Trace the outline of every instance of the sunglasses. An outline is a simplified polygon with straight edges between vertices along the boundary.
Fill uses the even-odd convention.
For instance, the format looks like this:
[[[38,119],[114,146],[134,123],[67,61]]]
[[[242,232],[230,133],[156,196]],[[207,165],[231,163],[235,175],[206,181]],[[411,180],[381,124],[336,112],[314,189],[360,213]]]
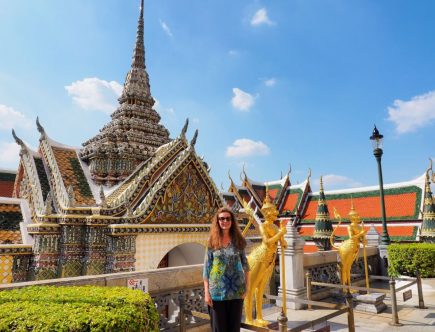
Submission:
[[[226,222],[232,221],[232,218],[228,216],[229,217],[218,217],[218,221],[228,221]]]

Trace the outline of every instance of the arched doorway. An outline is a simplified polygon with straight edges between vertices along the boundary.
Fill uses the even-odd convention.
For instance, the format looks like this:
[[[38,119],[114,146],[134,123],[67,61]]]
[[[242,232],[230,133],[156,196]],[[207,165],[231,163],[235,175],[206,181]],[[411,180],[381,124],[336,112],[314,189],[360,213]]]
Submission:
[[[158,268],[171,267],[199,264],[203,263],[204,259],[205,247],[198,243],[185,243],[175,247],[168,252],[159,263]]]

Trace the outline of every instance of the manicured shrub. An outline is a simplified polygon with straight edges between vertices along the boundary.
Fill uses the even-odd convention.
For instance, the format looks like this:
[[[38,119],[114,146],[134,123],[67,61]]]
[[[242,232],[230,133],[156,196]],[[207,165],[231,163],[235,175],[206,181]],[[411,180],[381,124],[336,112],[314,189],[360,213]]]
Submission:
[[[92,331],[158,331],[159,316],[156,310],[154,303],[149,295],[137,290],[118,287],[102,287],[88,286],[66,287],[46,287],[35,286],[12,290],[0,291],[0,331],[63,331],[67,332]]]
[[[415,276],[415,272],[418,270],[421,277],[435,277],[435,244],[423,243],[415,243],[411,244],[393,244],[388,247],[388,251],[389,267],[388,271],[390,276],[406,275],[411,276]]]

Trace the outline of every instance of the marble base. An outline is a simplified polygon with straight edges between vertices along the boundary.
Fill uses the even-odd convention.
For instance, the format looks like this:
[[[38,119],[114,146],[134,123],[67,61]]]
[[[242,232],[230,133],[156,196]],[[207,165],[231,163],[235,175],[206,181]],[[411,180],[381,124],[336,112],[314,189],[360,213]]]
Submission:
[[[383,301],[386,295],[383,293],[372,293],[368,294],[361,295],[357,294],[354,295],[354,310],[358,311],[374,313],[379,313],[385,310],[387,306]]]

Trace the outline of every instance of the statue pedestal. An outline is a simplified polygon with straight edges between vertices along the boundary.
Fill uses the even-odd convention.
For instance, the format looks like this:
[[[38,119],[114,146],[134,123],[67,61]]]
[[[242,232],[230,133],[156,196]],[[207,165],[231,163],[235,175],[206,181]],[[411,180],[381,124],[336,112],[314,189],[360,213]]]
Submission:
[[[354,310],[358,311],[374,313],[378,314],[386,309],[386,305],[383,301],[386,295],[383,293],[372,293],[368,294],[363,294],[365,295],[355,294],[354,297]]]
[[[289,299],[305,299],[306,289],[304,283],[303,249],[305,242],[299,235],[295,227],[288,224],[287,227],[287,233],[284,237],[287,242],[287,247],[284,251],[285,270],[286,280],[286,297]],[[306,306],[300,303],[292,302],[287,302],[287,308],[292,309],[302,309]],[[280,256],[280,271],[283,271],[281,255],[282,255],[281,247],[279,247],[278,252]],[[279,287],[278,292],[278,296],[282,296],[282,287]],[[277,301],[277,305],[282,305],[281,301]],[[282,274],[280,277],[280,281],[282,281]]]

